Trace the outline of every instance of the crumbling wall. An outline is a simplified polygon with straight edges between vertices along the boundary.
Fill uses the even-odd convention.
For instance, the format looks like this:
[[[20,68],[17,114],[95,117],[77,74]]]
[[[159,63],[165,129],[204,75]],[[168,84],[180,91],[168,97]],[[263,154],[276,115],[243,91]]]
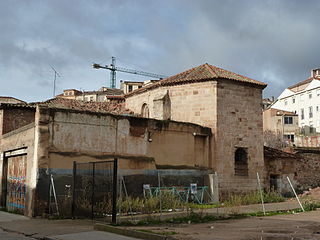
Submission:
[[[265,190],[272,190],[277,191],[284,195],[292,195],[292,190],[288,181],[287,178],[288,176],[296,189],[299,185],[299,181],[298,176],[301,172],[298,172],[299,157],[294,154],[287,153],[277,149],[267,148],[266,146],[265,151],[264,162],[265,160]]]
[[[33,108],[7,108],[3,110],[2,130],[2,134],[5,134],[12,131],[16,129],[18,129],[35,121],[35,109]]]
[[[137,170],[150,171],[160,168],[188,169],[208,169],[211,130],[194,124],[169,121],[164,121],[126,116],[112,115],[112,114],[48,108],[40,108],[41,122],[43,123],[40,140],[41,146],[39,152],[39,175],[37,187],[38,206],[38,215],[48,210],[48,200],[49,178],[51,173],[59,186],[58,192],[70,191],[68,187],[72,182],[72,173],[73,161],[82,162],[96,162],[118,157],[119,163],[119,170],[133,171]],[[59,199],[61,206],[70,206],[70,197]],[[147,175],[143,179],[148,179]]]
[[[319,150],[314,149],[310,149],[298,150],[298,152],[292,153],[288,153],[275,149],[269,148],[265,148],[265,157],[264,155],[266,170],[266,188],[270,188],[272,183],[272,175],[277,177],[278,190],[284,194],[293,192],[292,191],[288,182],[287,177],[289,177],[297,191],[301,192],[306,190],[320,186],[320,154]]]
[[[68,152],[71,154],[82,153],[82,155],[93,156],[107,154],[112,155],[127,156],[127,158],[136,159],[153,158],[156,165],[163,166],[167,165],[209,168],[209,156],[211,132],[209,128],[205,128],[195,124],[169,121],[161,121],[150,119],[131,117],[124,117],[108,114],[97,114],[75,111],[50,110],[50,152]],[[139,161],[127,161],[131,168],[136,168],[133,163],[138,164]],[[55,160],[49,159],[53,165]],[[65,166],[65,163],[60,164]],[[128,166],[123,167],[128,168]]]
[[[28,216],[33,216],[33,206],[35,187],[35,179],[31,177],[32,173],[37,171],[37,166],[34,162],[34,157],[35,151],[34,147],[35,135],[35,127],[32,123],[21,128],[14,131],[1,136],[0,155],[1,153],[0,164],[0,198],[3,199],[6,193],[2,187],[3,181],[7,177],[6,173],[6,169],[3,168],[5,164],[4,153],[8,151],[12,151],[18,149],[26,149],[23,151],[27,154],[26,159],[26,178],[25,182],[26,188],[26,204],[24,210],[24,214]],[[2,201],[1,206],[5,208],[6,203]]]
[[[298,188],[302,190],[307,190],[310,188],[320,187],[320,152],[316,152],[312,153],[305,152],[305,153],[301,152],[296,155],[300,158],[297,162],[295,179],[297,180],[298,184]]]

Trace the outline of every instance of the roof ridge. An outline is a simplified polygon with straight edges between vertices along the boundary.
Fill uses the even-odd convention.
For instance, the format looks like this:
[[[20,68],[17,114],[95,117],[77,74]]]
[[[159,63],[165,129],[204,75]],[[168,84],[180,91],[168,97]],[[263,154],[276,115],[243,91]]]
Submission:
[[[310,77],[306,79],[298,82],[299,83],[296,83],[288,87],[288,89],[292,90],[290,89],[306,84],[310,83],[312,80],[318,80],[320,79],[316,79],[312,77]]]
[[[128,97],[132,95],[141,93],[145,91],[159,87],[171,85],[175,85],[189,83],[201,82],[214,80],[221,79],[228,79],[233,81],[240,82],[247,84],[251,84],[265,88],[268,84],[253,79],[233,72],[225,69],[221,68],[206,63],[201,65],[200,65],[187,70],[162,80],[154,84],[148,85],[139,89],[133,91],[124,95]]]
[[[214,77],[217,77],[218,75],[212,68],[213,66],[207,63],[204,64],[207,69],[208,69],[210,73],[214,75]]]
[[[205,64],[203,64],[198,66],[197,66],[190,69],[188,69],[184,71],[171,76],[167,78],[163,79],[156,83],[157,84],[162,85],[163,81],[164,83],[173,78],[184,74],[192,72],[192,71],[201,66]]]

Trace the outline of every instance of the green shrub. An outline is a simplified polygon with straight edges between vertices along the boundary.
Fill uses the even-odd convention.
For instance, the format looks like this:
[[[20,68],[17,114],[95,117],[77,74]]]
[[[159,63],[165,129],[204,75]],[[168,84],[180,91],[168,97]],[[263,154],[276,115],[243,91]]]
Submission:
[[[316,208],[320,208],[320,202],[308,201],[303,203],[303,207],[305,211],[312,211],[318,209]]]

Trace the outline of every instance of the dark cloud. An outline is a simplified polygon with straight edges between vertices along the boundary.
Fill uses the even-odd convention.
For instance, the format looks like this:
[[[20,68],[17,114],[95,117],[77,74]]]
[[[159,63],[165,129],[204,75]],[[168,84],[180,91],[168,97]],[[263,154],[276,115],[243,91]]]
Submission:
[[[30,101],[43,100],[52,96],[52,65],[60,72],[61,76],[58,80],[58,90],[69,88],[96,89],[108,84],[109,72],[91,69],[90,65],[94,62],[109,64],[111,56],[116,56],[120,66],[169,75],[206,62],[269,83],[265,95],[278,95],[284,87],[307,78],[311,68],[320,67],[320,51],[317,40],[319,21],[320,1],[310,1],[286,0],[278,1],[232,0],[204,0],[196,1],[190,0],[158,1],[136,0],[106,1],[102,0],[90,1],[79,0],[27,1],[2,0],[0,4],[0,80],[2,84],[0,95],[12,95]],[[138,77],[119,73],[117,78],[138,79]]]

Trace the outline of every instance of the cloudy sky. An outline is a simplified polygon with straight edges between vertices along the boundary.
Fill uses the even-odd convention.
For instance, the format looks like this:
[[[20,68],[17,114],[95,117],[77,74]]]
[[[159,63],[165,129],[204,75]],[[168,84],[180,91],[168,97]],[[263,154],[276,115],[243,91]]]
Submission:
[[[278,95],[287,86],[307,78],[312,68],[320,67],[319,29],[320,23],[320,1],[280,0],[271,1],[261,0],[115,0],[38,0],[0,0],[0,96],[12,96],[28,101],[41,101],[52,97],[54,72],[51,67],[55,68],[61,76],[57,78],[57,94],[68,88],[74,88],[84,90],[94,90],[104,86],[109,86],[109,70],[96,70],[91,67],[92,63],[110,64],[112,55],[116,57],[118,66],[167,75],[172,75],[206,62],[247,76],[268,83],[264,96]],[[118,73],[117,77],[118,87],[120,79],[129,80],[144,80],[148,78]]]

